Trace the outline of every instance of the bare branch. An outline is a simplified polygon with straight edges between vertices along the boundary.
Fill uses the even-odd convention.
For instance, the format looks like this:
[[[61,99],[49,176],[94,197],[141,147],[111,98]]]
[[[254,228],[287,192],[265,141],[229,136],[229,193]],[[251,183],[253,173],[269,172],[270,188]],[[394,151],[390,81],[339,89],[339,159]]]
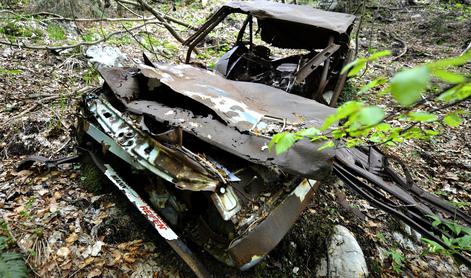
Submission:
[[[149,24],[161,24],[161,22],[153,20],[155,21],[148,21],[141,25],[125,30],[116,31],[109,34],[98,40],[91,42],[87,42],[83,41],[76,44],[59,46],[45,46],[29,45],[25,43],[13,43],[6,41],[1,41],[0,39],[0,44],[31,49],[40,50],[62,50],[84,46],[89,46],[98,44],[107,40],[114,36],[126,33],[134,30],[139,29]]]
[[[151,11],[152,9],[154,12],[158,14],[164,19],[177,24],[193,30],[195,30],[199,29],[189,24],[179,20],[173,17],[169,16],[154,9],[149,5],[146,2],[146,4],[149,8],[146,7],[147,6],[142,6],[147,10],[153,14],[156,15]],[[133,1],[123,0],[116,0],[117,3],[132,5],[137,7],[141,7],[141,1],[139,1],[139,3]],[[150,10],[148,9],[150,8],[151,10]]]

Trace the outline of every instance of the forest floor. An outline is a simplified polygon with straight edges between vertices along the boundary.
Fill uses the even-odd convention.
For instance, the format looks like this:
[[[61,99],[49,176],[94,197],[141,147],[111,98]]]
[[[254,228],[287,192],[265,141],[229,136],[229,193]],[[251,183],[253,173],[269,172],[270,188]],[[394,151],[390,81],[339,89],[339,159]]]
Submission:
[[[18,172],[14,168],[26,155],[42,155],[48,157],[60,157],[76,154],[74,128],[81,96],[87,89],[100,85],[100,79],[85,55],[85,47],[63,51],[37,50],[0,45],[0,180],[0,213],[3,219],[2,234],[10,234],[24,254],[33,275],[44,277],[191,277],[192,273],[165,242],[157,237],[119,193],[108,187],[87,163],[64,165],[54,171],[36,167]],[[262,263],[244,273],[225,266],[205,254],[198,254],[217,277],[261,277],[314,276],[333,225],[343,225],[352,231],[364,251],[371,277],[419,276],[424,277],[471,277],[471,271],[448,256],[425,253],[426,247],[412,229],[350,193],[339,181],[332,177],[324,182],[313,201],[290,232]],[[399,70],[435,59],[459,55],[469,45],[471,36],[471,9],[467,6],[438,4],[434,1],[416,6],[398,6],[397,1],[382,1],[382,7],[368,7],[359,36],[359,57],[378,50],[391,49],[396,53],[408,52],[396,59],[388,58],[372,65],[363,77],[349,80],[346,93],[349,98],[366,98],[369,102],[390,107],[394,105],[390,99],[373,95],[357,96],[354,92],[367,82],[381,75],[389,77]],[[405,161],[410,168],[415,182],[423,188],[440,196],[468,212],[471,204],[471,121],[468,113],[458,128],[445,129],[441,135],[429,141],[410,141],[388,150]],[[37,45],[59,45],[98,38],[100,34],[131,27],[142,23],[90,22],[63,22],[40,18],[22,17],[20,8],[13,13],[0,11],[0,37],[14,34],[17,42],[25,40]],[[181,63],[186,51],[160,26],[150,25],[138,33],[114,37],[106,43],[118,47],[127,57],[122,64],[135,66],[141,58],[142,46],[153,49],[160,62]],[[212,35],[198,58],[202,63],[211,65],[229,45],[238,28],[230,21]],[[203,8],[197,3],[173,9],[165,4],[158,8],[181,20],[198,27],[221,1],[211,1],[210,6]],[[343,193],[351,207],[357,208],[366,216],[366,220],[359,219],[347,208],[341,206],[337,199]],[[190,33],[183,26],[174,25],[184,38]],[[400,256],[398,265],[393,264],[391,253]],[[470,101],[461,104],[463,109],[469,109]]]

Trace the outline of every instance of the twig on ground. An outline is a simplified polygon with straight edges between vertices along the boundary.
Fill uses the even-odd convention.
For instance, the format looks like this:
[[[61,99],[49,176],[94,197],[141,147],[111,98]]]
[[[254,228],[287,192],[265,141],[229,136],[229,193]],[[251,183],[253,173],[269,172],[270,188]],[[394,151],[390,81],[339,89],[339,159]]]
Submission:
[[[25,109],[20,113],[8,119],[0,124],[0,129],[2,129],[6,126],[4,125],[10,124],[28,113],[29,113],[35,110],[39,105],[43,105],[47,102],[64,96],[65,95],[54,95],[52,96],[46,97],[40,100],[29,107]]]
[[[393,61],[396,60],[401,57],[405,54],[407,53],[408,49],[408,48],[405,42],[399,38],[393,33],[391,33],[391,37],[395,40],[403,45],[403,51],[398,55],[392,58]]]
[[[460,55],[461,56],[462,56],[466,53],[471,49],[471,41],[466,48]]]
[[[12,12],[12,14],[23,17],[49,16],[51,16],[51,18],[46,18],[42,20],[46,21],[50,21],[54,20],[63,21],[84,22],[94,22],[103,21],[112,22],[131,21],[135,21],[152,20],[156,18],[154,16],[142,18],[143,17],[125,18],[104,18],[106,17],[100,18],[72,18],[64,17],[60,15],[52,13],[47,12],[43,12],[29,15],[24,15],[16,14]],[[2,17],[2,19],[6,19],[8,18]],[[139,16],[138,14],[135,15]]]
[[[139,17],[140,15],[132,10],[124,4],[118,1],[116,1],[118,5],[122,7],[129,12]]]
[[[169,25],[167,21],[161,13],[156,10],[146,2],[142,0],[137,0],[137,1],[141,6],[142,7],[147,10],[157,18],[164,26],[176,40],[183,44],[184,40],[170,25]]]

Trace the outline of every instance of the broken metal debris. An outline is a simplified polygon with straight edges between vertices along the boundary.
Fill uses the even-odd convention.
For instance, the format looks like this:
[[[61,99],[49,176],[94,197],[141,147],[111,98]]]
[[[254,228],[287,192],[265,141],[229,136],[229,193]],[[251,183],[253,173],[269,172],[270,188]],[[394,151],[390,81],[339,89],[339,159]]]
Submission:
[[[427,238],[436,242],[445,248],[449,248],[446,243],[441,239],[450,237],[449,233],[433,225],[430,216],[436,216],[441,219],[450,218],[459,220],[467,226],[471,226],[471,219],[469,215],[445,201],[415,185],[406,166],[396,158],[388,157],[375,147],[370,148],[350,149],[338,149],[333,165],[334,173],[341,178],[350,189],[375,206],[389,213],[413,228]],[[470,267],[469,251],[466,255],[459,253],[453,255]],[[402,174],[390,167],[393,161],[399,164],[402,169]]]

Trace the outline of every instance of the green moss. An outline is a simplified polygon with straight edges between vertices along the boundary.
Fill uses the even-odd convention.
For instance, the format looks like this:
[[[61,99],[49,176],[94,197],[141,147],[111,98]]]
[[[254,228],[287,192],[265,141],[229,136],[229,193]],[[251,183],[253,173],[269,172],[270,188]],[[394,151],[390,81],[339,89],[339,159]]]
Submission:
[[[89,191],[93,193],[98,193],[102,192],[103,176],[102,172],[98,169],[89,156],[84,156],[82,159],[80,169],[80,181],[81,185]]]
[[[127,35],[123,35],[121,36],[115,36],[111,38],[106,42],[110,44],[111,45],[118,46],[129,45],[133,43],[133,39],[131,36]]]
[[[66,39],[66,35],[64,30],[61,26],[57,24],[52,23],[48,25],[47,30],[48,35],[50,39],[55,40],[64,40]]]
[[[339,106],[344,103],[352,100],[356,99],[358,90],[358,88],[353,85],[352,82],[348,81],[345,84],[345,85],[339,98],[338,105]]]
[[[44,34],[42,30],[36,28],[32,28],[21,23],[14,21],[10,21],[0,27],[0,33],[2,33],[6,35],[11,41],[12,38],[21,37],[25,37],[30,38],[34,37],[38,38],[39,37],[43,37]]]

